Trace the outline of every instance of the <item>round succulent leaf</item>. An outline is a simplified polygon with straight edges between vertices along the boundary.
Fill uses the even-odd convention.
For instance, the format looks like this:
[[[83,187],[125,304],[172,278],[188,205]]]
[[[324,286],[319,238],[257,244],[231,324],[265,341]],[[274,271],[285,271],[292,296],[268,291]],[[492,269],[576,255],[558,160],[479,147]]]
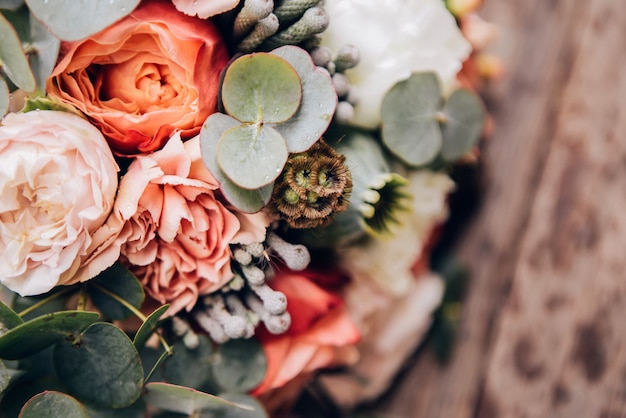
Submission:
[[[131,13],[141,0],[110,0],[106,1],[47,0],[25,0],[28,6],[33,14],[54,34],[62,40],[69,41],[80,40],[98,32]]]
[[[0,77],[0,117],[4,116],[8,112],[10,104],[10,96],[9,89],[6,82],[4,78]]]
[[[30,399],[24,406],[20,412],[19,418],[39,418],[47,416],[70,418],[90,418],[86,410],[81,403],[74,398],[64,393],[53,391],[44,391]]]
[[[104,288],[127,302],[139,310],[143,302],[145,295],[142,285],[134,275],[124,266],[118,262],[105,270],[96,277],[88,282],[88,291],[93,303],[103,314],[107,318],[111,320],[122,320],[127,318],[132,315],[132,312],[119,302],[98,288],[99,286]]]
[[[35,80],[24,52],[21,46],[21,42],[13,27],[4,16],[0,15],[0,63],[4,72],[11,81],[18,87],[30,93],[35,90]]]
[[[321,137],[328,127],[333,117],[338,101],[337,95],[328,72],[324,69],[315,66],[309,54],[301,48],[289,45],[275,49],[271,53],[282,57],[292,65],[297,72],[302,84],[302,98],[300,107],[293,117],[283,123],[277,124],[275,127],[286,140],[289,152],[295,153],[307,150]]]
[[[241,393],[219,393],[220,397],[229,401],[237,403],[239,405],[244,405],[249,406],[253,410],[243,410],[239,408],[226,408],[213,415],[218,418],[269,418],[269,415],[262,404],[256,399],[251,396]],[[201,414],[201,418],[205,418],[205,414]],[[208,418],[211,416],[206,416]]]
[[[223,105],[227,113],[242,122],[253,122],[276,123],[285,121],[294,115],[300,105],[302,94],[301,82],[295,69],[286,61],[278,56],[267,53],[255,53],[244,55],[234,61],[228,68],[225,74],[221,90]]]
[[[477,95],[470,91],[465,89],[457,89],[450,95],[445,104],[442,112],[445,118],[442,129],[443,139],[443,144],[441,152],[443,158],[449,161],[455,160],[461,157],[476,145],[480,137],[483,127],[486,115],[485,109],[481,100]]]
[[[267,368],[267,360],[262,347],[258,340],[254,339],[233,339],[219,346],[213,360],[212,365],[213,375],[216,382],[224,391],[235,392],[246,392],[254,388],[259,385],[265,376]]]
[[[0,358],[4,359],[13,360],[24,358],[37,352],[64,339],[70,334],[79,332],[98,320],[98,314],[94,312],[74,311],[61,311],[47,314],[33,319],[11,329],[0,337]]]
[[[201,153],[205,164],[219,183],[224,196],[233,206],[242,211],[248,213],[255,213],[262,209],[270,200],[273,187],[273,183],[256,190],[249,190],[241,188],[235,184],[222,172],[217,161],[217,155],[218,143],[223,133],[227,130],[240,125],[239,121],[227,115],[219,113],[215,113],[208,117],[201,130],[200,135]]]
[[[155,331],[159,324],[159,321],[162,315],[166,312],[170,305],[166,304],[158,308],[150,314],[142,324],[135,335],[133,343],[138,350],[144,345],[149,338]]]
[[[147,404],[165,410],[191,415],[210,408],[214,410],[220,410],[227,407],[249,410],[250,407],[243,405],[239,405],[216,396],[183,386],[160,382],[152,382],[145,385],[145,391],[143,398]]]
[[[428,163],[438,155],[442,145],[442,136],[438,118],[441,101],[441,92],[437,76],[433,73],[414,73],[407,79],[397,83],[386,93],[381,106],[382,130],[382,141],[392,153],[407,164],[413,166],[419,166]]]
[[[6,333],[7,331],[20,325],[24,322],[15,311],[1,301],[0,302],[0,335]]]
[[[229,179],[239,187],[250,190],[258,189],[271,183],[280,175],[288,157],[288,150],[284,139],[276,130],[269,126],[261,124],[246,124],[237,126],[226,131],[219,140],[217,152],[217,160],[220,168]]]
[[[127,407],[134,403],[140,396],[143,384],[143,369],[139,355],[132,342],[129,338],[121,329],[110,323],[98,322],[87,328],[83,333],[62,341],[55,346],[53,359],[58,376],[67,386],[70,393],[82,400],[96,405],[117,408]]]

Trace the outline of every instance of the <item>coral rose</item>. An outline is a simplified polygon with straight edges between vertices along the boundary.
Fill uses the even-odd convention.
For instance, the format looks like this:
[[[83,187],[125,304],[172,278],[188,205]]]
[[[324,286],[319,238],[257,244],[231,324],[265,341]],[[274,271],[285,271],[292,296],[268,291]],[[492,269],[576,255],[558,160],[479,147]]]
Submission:
[[[126,221],[118,240],[125,262],[138,277],[150,296],[161,303],[171,303],[169,315],[185,308],[189,310],[193,308],[199,295],[211,293],[226,284],[233,276],[230,266],[231,253],[229,245],[242,239],[263,241],[268,219],[262,214],[249,215],[235,214],[217,199],[215,194],[218,184],[202,162],[198,136],[184,144],[176,133],[163,149],[150,155],[137,157],[121,180],[115,210],[118,217]],[[238,215],[245,221],[240,222]]]
[[[335,364],[345,356],[344,348],[350,348],[360,340],[359,331],[349,317],[340,297],[319,287],[312,279],[321,279],[310,272],[301,272],[279,271],[274,279],[268,282],[272,288],[285,294],[288,301],[288,310],[292,321],[290,329],[284,334],[274,335],[264,332],[257,333],[267,356],[268,368],[264,381],[254,390],[254,395],[260,395],[284,385],[297,377]]]
[[[145,1],[128,16],[106,29],[83,41],[62,44],[62,58],[47,81],[46,88],[50,95],[74,106],[86,114],[103,132],[116,155],[134,155],[147,153],[160,149],[175,130],[181,131],[184,139],[197,134],[205,119],[216,109],[219,76],[228,59],[226,48],[213,24],[209,21],[187,16],[177,11],[170,1]]]
[[[102,134],[86,120],[74,114],[55,111],[35,111],[27,113],[7,114],[0,127],[0,248],[4,260],[0,265],[0,283],[23,296],[40,294],[48,291],[58,284],[71,284],[78,280],[77,271],[88,262],[93,234],[102,226],[112,209],[118,182],[117,175],[118,167]],[[95,269],[103,270],[109,265]],[[80,280],[92,278],[84,276]]]

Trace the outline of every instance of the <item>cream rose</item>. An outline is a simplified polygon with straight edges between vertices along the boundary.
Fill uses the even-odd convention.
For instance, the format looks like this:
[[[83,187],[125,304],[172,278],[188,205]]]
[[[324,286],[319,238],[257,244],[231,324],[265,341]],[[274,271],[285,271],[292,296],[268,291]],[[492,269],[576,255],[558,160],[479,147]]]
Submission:
[[[368,128],[376,128],[380,123],[380,108],[385,92],[398,81],[408,78],[413,71],[435,71],[448,88],[471,51],[471,46],[463,37],[454,19],[441,0],[326,0],[324,7],[330,16],[330,25],[323,35],[323,44],[336,52],[344,45],[349,44],[356,47],[360,54],[360,62],[356,67],[345,72],[351,83],[357,87],[359,98],[352,124]]]
[[[171,303],[169,314],[173,314],[184,308],[191,310],[200,296],[218,290],[234,276],[230,266],[231,251],[229,245],[236,242],[263,241],[268,220],[264,214],[247,215],[233,212],[220,201],[217,195],[218,183],[202,163],[198,136],[183,144],[178,133],[171,138],[163,149],[147,156],[137,157],[121,181],[115,209],[116,217],[126,221],[117,241],[121,246],[121,253],[126,263],[137,276],[150,296],[161,303]]]
[[[0,127],[0,251],[4,260],[0,265],[0,283],[23,296],[45,293],[58,284],[70,284],[76,281],[76,272],[88,262],[89,250],[92,244],[92,234],[100,228],[111,211],[116,193],[118,167],[106,142],[100,131],[78,115],[55,111],[35,111],[27,113],[7,114]]]

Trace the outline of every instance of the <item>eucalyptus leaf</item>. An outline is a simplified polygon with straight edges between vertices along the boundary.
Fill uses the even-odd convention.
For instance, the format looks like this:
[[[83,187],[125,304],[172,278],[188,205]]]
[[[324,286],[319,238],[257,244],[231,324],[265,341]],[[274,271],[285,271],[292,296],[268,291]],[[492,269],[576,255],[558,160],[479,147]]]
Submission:
[[[0,393],[2,393],[9,385],[11,378],[9,371],[3,361],[0,360]]]
[[[0,118],[8,112],[10,104],[10,96],[9,89],[6,82],[4,78],[0,77]]]
[[[98,318],[98,314],[94,312],[74,311],[61,311],[47,314],[33,319],[11,329],[0,337],[0,358],[14,360],[24,358],[60,341],[66,339],[69,335],[79,332],[95,322]]]
[[[382,141],[394,155],[409,165],[414,166],[424,165],[434,159],[442,148],[442,136],[439,124],[439,112],[441,105],[441,92],[437,76],[433,73],[414,73],[407,79],[397,83],[386,93],[381,106],[382,128]]]
[[[31,71],[28,61],[22,48],[20,40],[12,25],[8,22],[4,16],[0,15],[0,64],[5,73],[12,82],[18,87],[28,92],[35,91],[35,79]]]
[[[217,411],[212,414],[201,414],[201,418],[269,418],[269,415],[261,403],[256,399],[248,395],[241,393],[221,393],[218,395],[222,398],[240,405],[247,405],[254,410],[245,410],[230,408]]]
[[[160,319],[162,315],[166,312],[170,305],[166,304],[158,308],[150,314],[140,327],[134,337],[133,343],[138,350],[145,344],[149,337],[153,334],[157,327]]]
[[[227,113],[242,122],[253,122],[276,123],[283,122],[292,117],[299,107],[302,96],[301,82],[294,68],[286,61],[278,56],[267,53],[255,53],[242,56],[234,61],[227,69],[224,78],[221,91],[223,105]]]
[[[85,38],[102,30],[129,14],[141,2],[138,0],[79,1],[72,0],[25,0],[31,11],[53,33],[61,39],[67,41],[75,41]]]
[[[51,73],[56,63],[58,57],[60,46],[60,39],[55,36],[37,19],[31,14],[29,21],[30,37],[30,42],[34,53],[28,58],[38,86],[42,91],[45,87],[45,82],[47,78]]]
[[[267,368],[267,360],[262,347],[258,340],[254,339],[234,339],[220,345],[212,363],[213,369],[213,375],[216,382],[224,391],[235,392],[246,392],[254,388],[259,385],[265,376]]]
[[[60,379],[66,384],[71,394],[80,399],[96,405],[114,408],[128,407],[139,398],[143,384],[143,369],[139,355],[129,337],[120,329],[113,324],[100,322],[92,325],[72,340],[63,341],[55,346],[54,355],[54,364]]]
[[[208,384],[211,378],[211,361],[213,353],[213,348],[212,343],[206,335],[198,334],[199,344],[196,348],[189,348],[184,345],[182,341],[176,343],[174,347],[174,354],[165,361],[163,365],[163,376],[167,382],[174,384],[188,387],[199,390],[206,391],[209,389]]]
[[[207,118],[201,130],[200,137],[201,151],[204,163],[220,184],[222,192],[227,200],[238,209],[244,212],[251,213],[257,212],[263,208],[270,200],[273,187],[273,183],[256,190],[249,190],[241,188],[232,182],[222,171],[217,161],[217,152],[219,140],[224,132],[230,129],[240,125],[239,121],[227,115],[219,113],[215,113]]]
[[[485,121],[486,113],[481,99],[475,94],[468,90],[462,89],[457,89],[450,95],[445,104],[442,112],[444,116],[444,121],[442,130],[443,136],[443,145],[441,153],[443,158],[450,161],[460,158],[477,144]]]
[[[45,391],[52,391],[63,392],[65,389],[61,383],[54,377],[50,376],[46,376],[42,378],[37,378],[33,380],[29,379],[24,379],[11,384],[7,390],[0,398],[0,417],[5,418],[14,417],[18,417],[20,411],[27,402],[34,396]]]
[[[15,311],[1,301],[0,302],[0,335],[4,334],[9,330],[16,327],[24,322]]]
[[[142,285],[134,275],[125,267],[121,263],[117,262],[101,273],[94,279],[88,282],[88,287],[89,293],[93,302],[109,320],[121,320],[127,318],[133,313],[115,299],[98,288],[100,286],[115,294],[139,310],[143,302],[145,295]]]
[[[238,186],[250,190],[254,190],[272,183],[280,174],[288,157],[288,151],[284,138],[272,127],[260,124],[246,124],[233,127],[224,133],[218,143],[217,156],[219,167],[230,180]]]
[[[86,410],[76,399],[64,393],[52,391],[46,391],[32,397],[24,406],[20,412],[19,418],[63,417],[64,418],[90,418]]]
[[[309,54],[299,47],[289,45],[275,49],[271,53],[280,56],[290,63],[297,72],[302,84],[302,98],[300,106],[295,115],[284,122],[274,126],[286,140],[289,152],[295,153],[307,150],[321,137],[328,127],[333,117],[338,101],[336,92],[328,72],[324,69],[315,66]]]
[[[185,387],[161,382],[152,382],[145,385],[144,401],[148,404],[166,410],[190,415],[195,414],[203,410],[210,408],[214,410],[220,410],[224,408],[238,408],[246,410],[252,409],[246,405],[239,405],[216,396]]]

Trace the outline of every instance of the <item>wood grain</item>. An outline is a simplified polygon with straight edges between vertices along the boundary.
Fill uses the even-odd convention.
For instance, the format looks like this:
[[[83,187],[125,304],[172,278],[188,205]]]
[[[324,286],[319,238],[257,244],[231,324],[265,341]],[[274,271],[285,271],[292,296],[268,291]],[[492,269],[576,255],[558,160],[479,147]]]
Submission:
[[[399,417],[626,417],[626,302],[626,253],[626,83],[624,73],[626,46],[626,7],[615,0],[487,0],[481,15],[500,26],[503,34],[494,52],[502,58],[509,72],[505,80],[487,90],[486,96],[497,129],[484,151],[490,179],[483,207],[458,246],[458,254],[472,269],[472,280],[465,304],[455,353],[448,365],[441,367],[428,352],[421,356],[377,410]]]

